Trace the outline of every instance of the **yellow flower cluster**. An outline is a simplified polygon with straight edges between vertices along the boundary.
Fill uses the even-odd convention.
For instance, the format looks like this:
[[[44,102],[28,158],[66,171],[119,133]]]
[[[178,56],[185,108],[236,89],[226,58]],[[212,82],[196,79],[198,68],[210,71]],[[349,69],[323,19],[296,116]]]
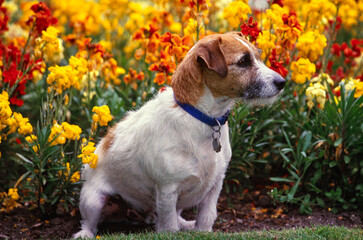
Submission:
[[[234,29],[238,28],[242,22],[246,21],[248,17],[248,14],[252,13],[251,9],[246,1],[238,0],[239,1],[234,1],[229,4],[223,11],[223,19],[226,19],[231,27]]]
[[[29,119],[27,118],[23,118],[23,116],[19,113],[14,112],[14,114],[13,115],[16,122],[16,123],[11,126],[12,127],[16,126],[18,129],[18,133],[24,135],[31,134],[33,130],[33,128],[31,124],[29,123]]]
[[[298,39],[297,44],[296,42],[296,47],[299,51],[299,55],[298,56],[303,58],[307,58],[312,62],[316,61],[323,53],[323,51],[327,44],[327,40],[325,36],[321,34],[316,30],[314,31],[308,31],[302,34]]]
[[[70,162],[69,164],[67,161],[66,166],[65,172],[59,171],[59,176],[64,175],[66,179],[67,179],[71,182],[74,183],[79,181],[80,177],[80,172],[78,171],[72,174],[72,176],[68,179],[70,175],[71,171],[70,166]]]
[[[363,82],[359,81],[359,79],[348,78],[346,79],[342,79],[341,82],[344,83],[345,89],[346,91],[350,91],[354,89],[355,89],[354,97],[357,98],[363,96]],[[337,86],[334,90],[334,92],[340,92],[340,86]]]
[[[5,192],[1,193],[0,194],[0,199],[3,199],[3,203],[2,204],[4,207],[0,209],[0,212],[4,212],[5,211],[8,213],[13,209],[16,207],[20,206],[19,205],[17,202],[18,199],[19,201],[18,189],[16,188],[9,188],[8,193]]]
[[[58,63],[64,58],[63,53],[64,49],[62,43],[63,42],[59,37],[58,39],[58,35],[60,31],[56,28],[52,26],[50,26],[45,30],[47,31],[42,31],[42,35],[41,37],[36,39],[37,45],[36,49],[35,50],[35,55],[37,56],[41,56],[43,52],[44,60],[51,63]]]
[[[310,86],[306,89],[307,101],[308,101],[307,104],[309,108],[311,108],[315,105],[314,104],[313,100],[316,99],[316,101],[319,105],[320,108],[324,108],[324,105],[326,101],[326,90],[324,86],[320,83],[319,82],[315,83],[310,83]]]
[[[1,133],[2,130],[8,126],[8,122],[10,118],[12,115],[12,110],[11,110],[9,101],[8,97],[8,93],[5,91],[0,94],[0,133]],[[2,136],[0,135],[0,144],[1,142]]]
[[[348,0],[346,1],[342,1],[341,4],[338,15],[342,20],[342,24],[343,24],[345,28],[350,29],[354,26],[358,26],[358,21],[361,21],[362,17],[362,11],[358,11],[363,8],[363,1],[361,0],[357,2],[353,0]]]
[[[109,121],[113,120],[112,119],[112,115],[111,115],[109,107],[106,105],[105,105],[98,107],[99,106],[95,106],[91,111],[95,113],[92,118],[94,123],[98,123],[102,126],[107,126]]]
[[[307,25],[308,23],[307,29],[311,29],[316,27],[317,25],[321,31],[324,30],[324,25],[326,25],[330,19],[334,17],[336,13],[337,9],[336,5],[331,2],[332,1],[326,0],[315,0],[303,5],[301,11],[303,18],[307,20]]]
[[[60,95],[63,91],[72,87],[77,88],[75,89],[80,90],[82,78],[84,77],[88,70],[88,63],[84,58],[80,57],[76,57],[72,56],[69,61],[70,61],[70,65],[66,66],[57,66],[49,67],[50,74],[48,75],[47,82],[49,86],[50,84],[53,88],[49,88],[49,90],[54,89]]]
[[[81,154],[77,157],[82,158],[82,162],[85,164],[89,164],[91,168],[96,168],[97,166],[98,157],[94,152],[96,149],[97,148],[93,146],[96,144],[92,142],[88,142],[87,146],[84,146],[82,149],[82,154]]]
[[[304,83],[312,77],[316,70],[315,64],[310,62],[309,59],[301,58],[297,61],[295,61],[291,63],[291,68],[292,72],[291,79],[297,83],[302,84]]]
[[[282,16],[289,13],[288,9],[280,7],[278,4],[272,4],[270,9],[267,9],[266,12],[266,17],[263,19],[267,19],[263,21],[263,29],[274,29],[276,30],[278,26],[282,26],[283,24]]]
[[[64,122],[60,125],[56,122],[51,129],[51,133],[49,137],[48,142],[51,142],[51,145],[65,144],[67,140],[78,140],[82,131],[80,127],[76,125],[72,125],[67,123],[68,122]]]
[[[277,38],[276,35],[267,30],[265,30],[261,32],[257,38],[258,47],[262,50],[261,59],[265,59],[270,53],[270,52],[275,46],[275,42]]]

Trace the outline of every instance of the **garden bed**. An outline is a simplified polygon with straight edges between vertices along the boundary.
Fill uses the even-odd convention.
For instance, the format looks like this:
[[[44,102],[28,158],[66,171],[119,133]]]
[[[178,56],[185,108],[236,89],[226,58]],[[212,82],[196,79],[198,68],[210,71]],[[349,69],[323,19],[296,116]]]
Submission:
[[[258,191],[253,191],[242,198],[235,194],[222,194],[218,206],[219,215],[214,225],[213,231],[228,232],[238,232],[250,230],[255,230],[286,229],[324,225],[344,226],[350,228],[357,227],[363,229],[363,216],[360,212],[345,211],[335,214],[327,209],[315,208],[311,215],[303,215],[299,213],[298,209],[291,209],[285,206],[273,206],[267,195]],[[74,216],[68,215],[50,217],[46,220],[42,220],[40,213],[34,210],[30,211],[25,208],[18,208],[8,214],[2,213],[0,216],[0,239],[14,239],[65,238],[69,237],[79,230],[80,222],[80,216],[78,211],[74,212]],[[146,231],[153,231],[153,226],[141,223],[133,224],[129,222],[102,223],[99,228],[99,236],[108,233],[136,233]],[[185,218],[193,218],[193,211],[189,211],[185,213]]]

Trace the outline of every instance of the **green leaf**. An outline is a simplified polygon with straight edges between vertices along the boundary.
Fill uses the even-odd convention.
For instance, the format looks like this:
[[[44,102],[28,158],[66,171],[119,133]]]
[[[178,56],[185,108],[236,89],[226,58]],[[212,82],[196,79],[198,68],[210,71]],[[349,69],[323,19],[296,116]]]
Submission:
[[[270,177],[271,182],[272,181],[279,182],[294,182],[296,181],[286,178],[274,177]]]
[[[329,163],[329,167],[332,168],[338,165],[338,162],[336,161],[332,161]]]
[[[336,147],[340,145],[343,141],[343,138],[341,138],[337,139],[334,143],[334,147]]]
[[[325,207],[325,204],[324,200],[318,197],[316,197],[317,204],[321,207]]]
[[[350,161],[350,157],[346,155],[344,157],[344,161],[347,165]]]
[[[22,155],[18,153],[15,154],[23,161],[27,164],[31,165],[32,167],[34,165],[33,162],[28,159]]]

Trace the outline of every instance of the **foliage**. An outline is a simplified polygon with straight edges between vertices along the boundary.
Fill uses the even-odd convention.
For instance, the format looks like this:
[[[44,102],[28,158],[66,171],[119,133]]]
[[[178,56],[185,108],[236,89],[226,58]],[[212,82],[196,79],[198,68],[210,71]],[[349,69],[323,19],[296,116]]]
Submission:
[[[227,190],[240,190],[253,187],[254,179],[259,178],[272,181],[275,188],[270,192],[274,200],[299,205],[302,212],[310,214],[312,204],[332,208],[361,209],[363,196],[362,124],[363,114],[363,68],[362,51],[363,1],[341,0],[299,1],[275,0],[260,6],[252,6],[245,0],[225,2],[221,1],[196,0],[148,1],[110,0],[89,1],[85,0],[32,2],[26,1],[0,1],[0,174],[5,175],[0,181],[0,200],[5,212],[22,204],[42,209],[44,214],[56,211],[68,211],[77,201],[80,185],[80,171],[85,163],[97,168],[97,156],[94,152],[96,144],[105,133],[107,127],[122,119],[126,111],[137,108],[170,83],[172,75],[188,51],[198,39],[217,32],[240,31],[254,44],[262,50],[261,59],[269,67],[288,80],[284,92],[275,105],[251,107],[239,103],[229,119],[233,157],[226,177]]]

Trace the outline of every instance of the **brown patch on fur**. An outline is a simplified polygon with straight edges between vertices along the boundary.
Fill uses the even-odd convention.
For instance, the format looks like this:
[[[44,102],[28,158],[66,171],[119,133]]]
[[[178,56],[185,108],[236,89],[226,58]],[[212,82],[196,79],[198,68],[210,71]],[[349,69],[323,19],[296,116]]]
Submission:
[[[103,145],[102,143],[101,148],[103,152],[107,152],[108,150],[112,145],[114,141],[115,137],[115,132],[114,134],[115,129],[115,125],[114,127],[110,128],[107,133],[103,140]]]

